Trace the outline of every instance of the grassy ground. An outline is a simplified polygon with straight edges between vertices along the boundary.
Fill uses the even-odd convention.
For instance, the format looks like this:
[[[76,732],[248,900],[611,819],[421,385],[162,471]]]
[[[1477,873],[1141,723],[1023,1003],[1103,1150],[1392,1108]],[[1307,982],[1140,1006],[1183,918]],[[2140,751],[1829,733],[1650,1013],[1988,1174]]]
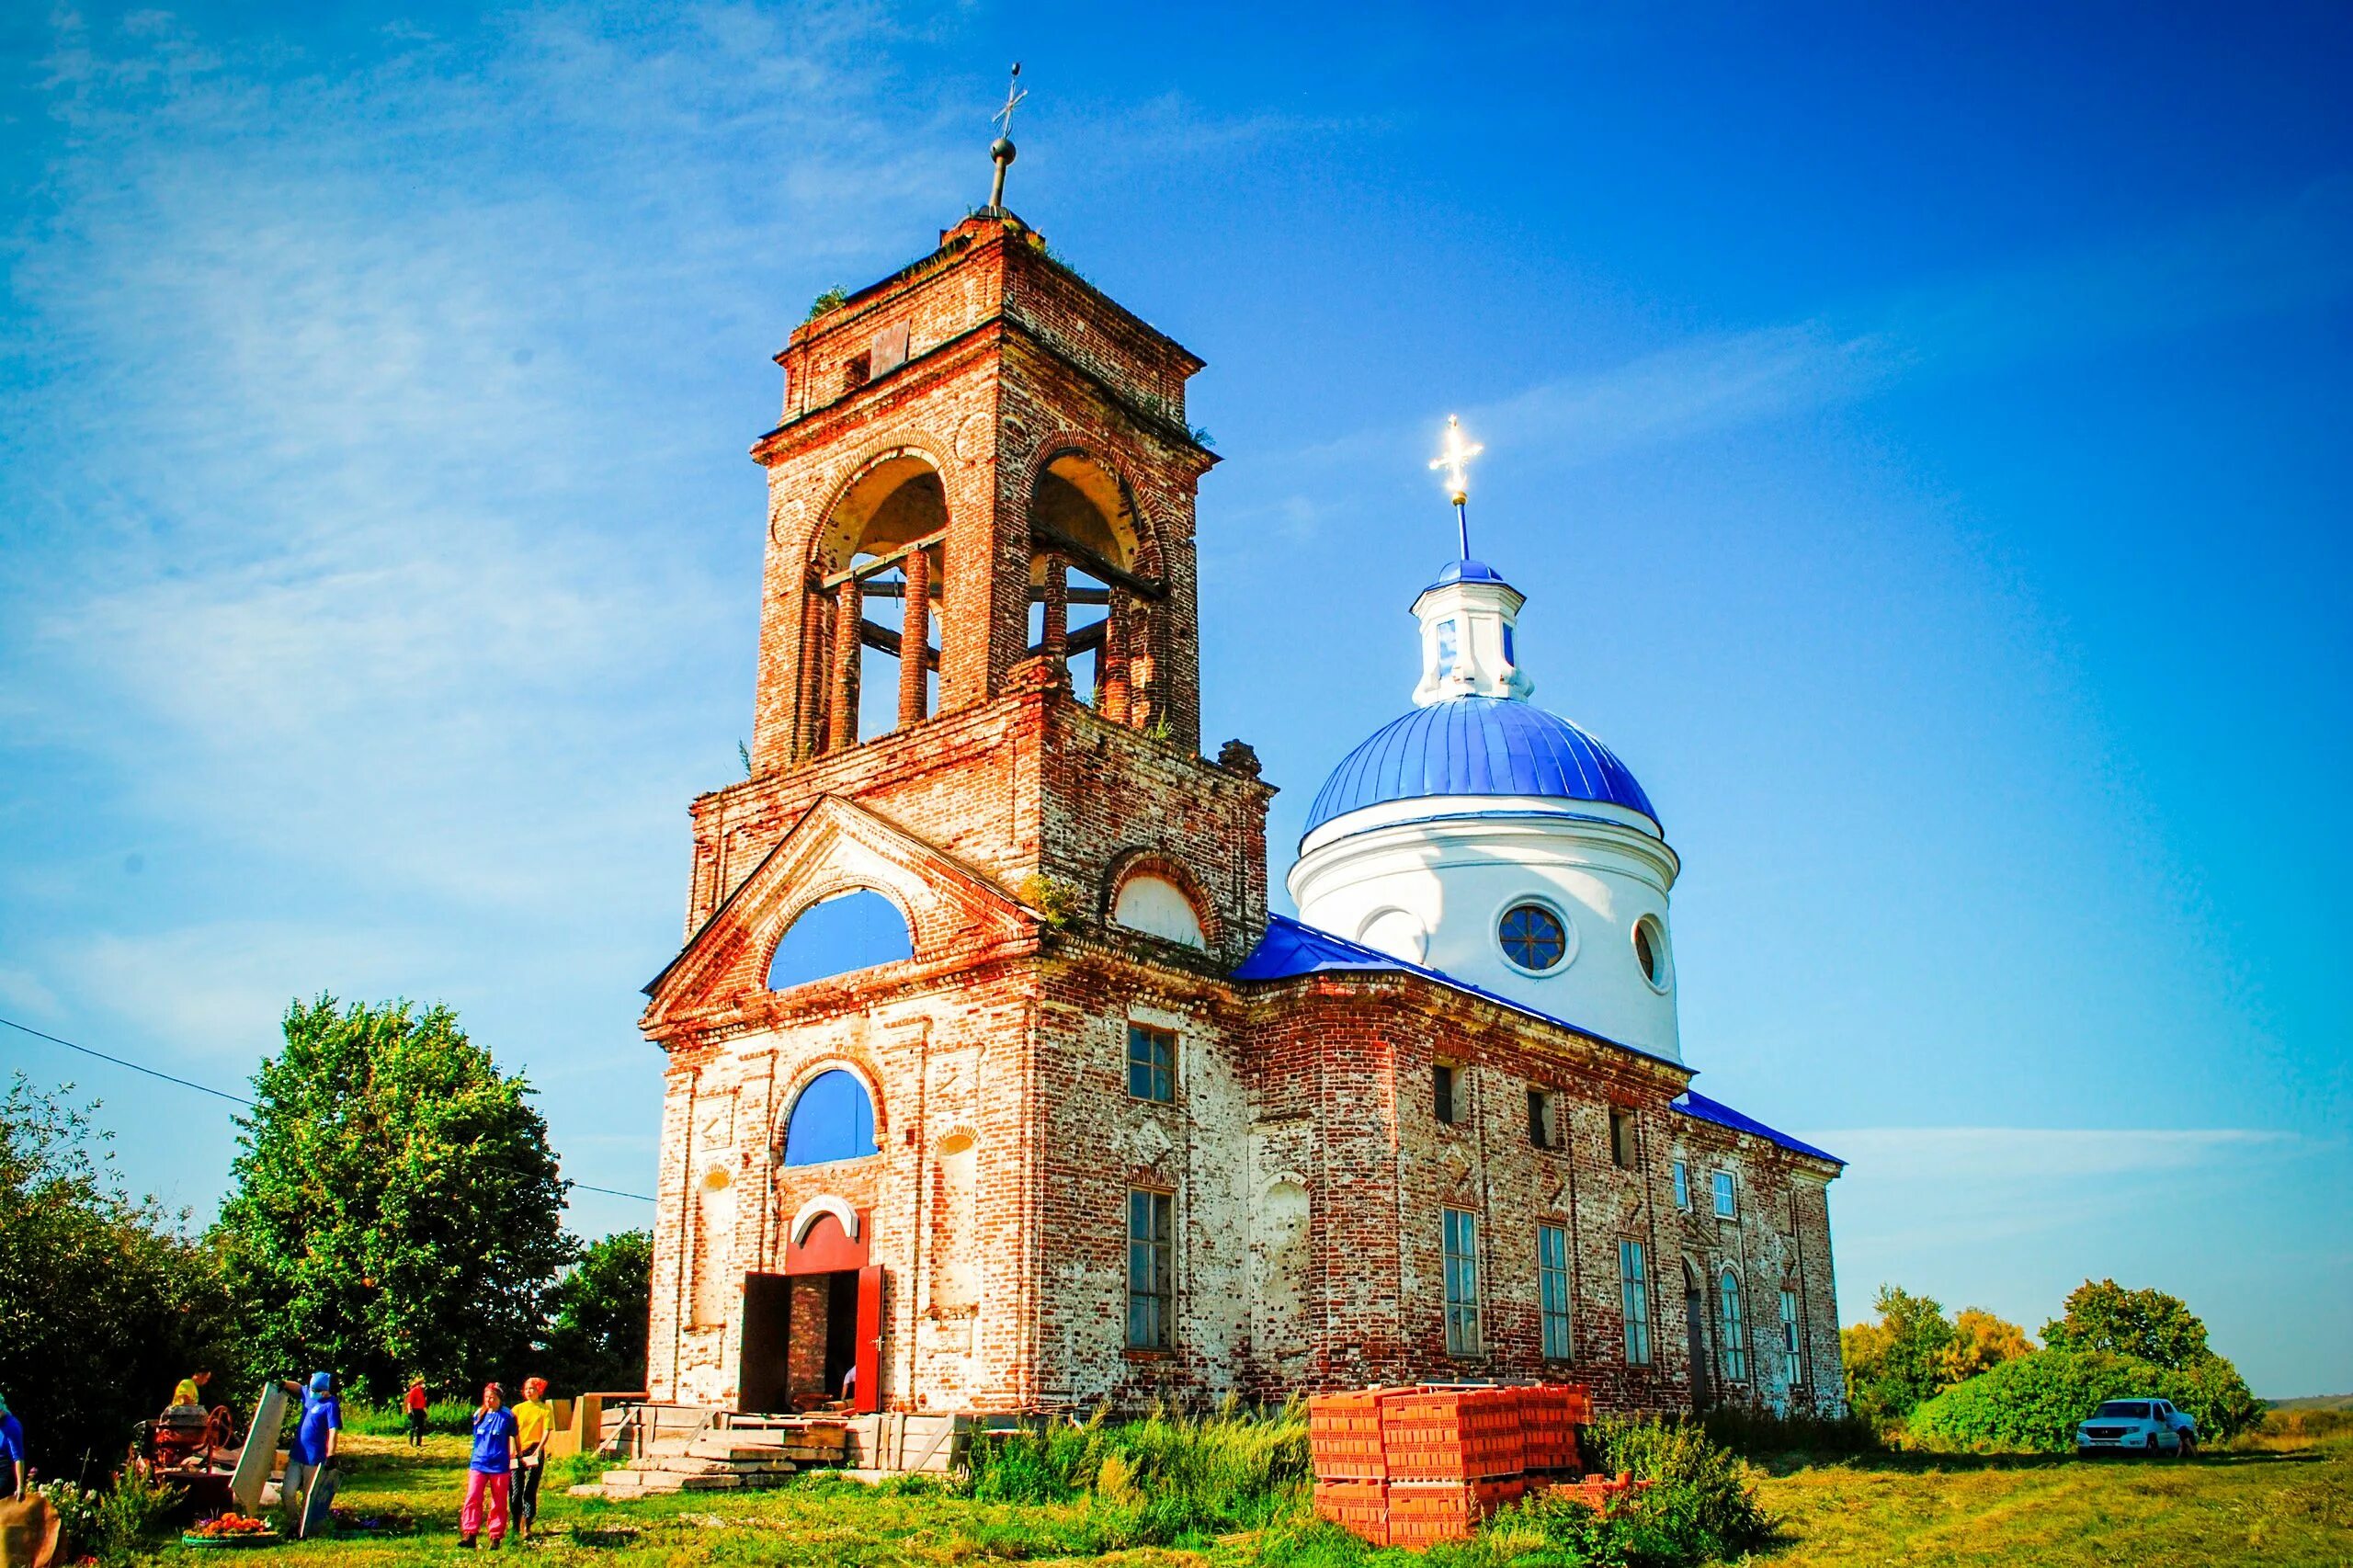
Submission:
[[[1773,1465],[1762,1489],[1768,1506],[1783,1520],[1790,1544],[1768,1559],[1788,1568],[1858,1568],[1886,1563],[1954,1565],[2029,1563],[2107,1568],[2149,1563],[2353,1564],[2353,1442],[2339,1437],[2314,1440],[2267,1440],[2186,1462],[2048,1458],[1886,1455],[1838,1465]]]
[[[2039,1563],[2105,1568],[2146,1563],[2353,1564],[2353,1437],[2278,1437],[2188,1463],[1888,1456],[1831,1465],[1783,1460],[1766,1465],[1765,1500],[1785,1522],[1784,1544],[1757,1561],[1782,1568]],[[655,1564],[973,1564],[1089,1561],[1145,1568],[1223,1568],[1274,1558],[1297,1565],[1407,1564],[1413,1558],[1359,1551],[1345,1539],[1286,1531],[1188,1541],[1183,1549],[1127,1546],[1133,1513],[1091,1502],[1047,1505],[985,1504],[915,1485],[871,1490],[838,1481],[809,1480],[776,1493],[697,1495],[616,1504],[564,1496],[551,1469],[540,1540],[524,1551],[535,1562],[649,1568]],[[251,1553],[273,1562],[365,1564],[457,1557],[456,1522],[464,1450],[461,1439],[435,1436],[418,1454],[396,1439],[351,1434],[339,1506],[379,1528]],[[180,1568],[228,1554],[171,1547],[160,1554]]]

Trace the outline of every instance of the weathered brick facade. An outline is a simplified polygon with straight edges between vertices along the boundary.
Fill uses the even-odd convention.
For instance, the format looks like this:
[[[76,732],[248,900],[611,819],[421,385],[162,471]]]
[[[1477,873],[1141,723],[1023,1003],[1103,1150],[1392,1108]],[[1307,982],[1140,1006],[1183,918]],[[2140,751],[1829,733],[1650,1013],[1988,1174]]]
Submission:
[[[872,1321],[861,1402],[904,1409],[1014,1408],[1443,1377],[1574,1376],[1607,1407],[1681,1406],[1694,1397],[1685,1274],[1697,1280],[1707,1388],[1716,1398],[1835,1404],[1839,1385],[1824,1187],[1836,1165],[1670,1109],[1688,1071],[1402,970],[1232,980],[1267,926],[1266,786],[1245,746],[1200,756],[1193,494],[1212,460],[1187,432],[1184,383],[1199,362],[1054,262],[1019,222],[993,212],[958,225],[935,255],[812,319],[787,347],[785,421],[753,449],[771,480],[753,777],[696,801],[686,949],[653,985],[642,1027],[667,1053],[649,1376],[656,1398],[734,1406],[825,1392],[819,1279],[857,1268]],[[906,918],[912,956],[780,991],[767,988],[769,956],[803,910],[853,888],[877,891]],[[824,1164],[783,1164],[784,1128],[801,1089],[829,1069],[850,1072],[871,1096],[877,1153]],[[1131,1194],[1168,1195],[1173,1290],[1166,1346],[1131,1346]],[[1448,1208],[1476,1219],[1478,1345],[1449,1355],[1440,1220]],[[1201,926],[1200,945],[1148,935],[1113,918],[1128,878],[1177,888]],[[1539,1225],[1566,1233],[1568,1353],[1544,1358]],[[1173,1091],[1165,1102],[1129,1093],[1130,1025],[1174,1034]],[[861,737],[856,716],[870,649],[898,658],[896,727]],[[1642,1243],[1650,1353],[1629,1360],[1620,1242]],[[1724,1376],[1719,1279],[1728,1267],[1744,1296],[1745,1377]],[[1802,1345],[1791,1387],[1779,1346],[1781,1290],[1793,1291]],[[1735,1173],[1738,1214],[1713,1219],[1707,1188],[1717,1168]],[[1456,1118],[1437,1116],[1433,1064],[1456,1067]],[[1529,1089],[1548,1092],[1549,1148],[1530,1137]],[[1690,1211],[1674,1202],[1674,1161],[1692,1171]],[[895,597],[904,613],[896,633],[867,613]],[[1092,660],[1088,700],[1074,694],[1072,666]],[[1611,1109],[1632,1116],[1631,1145],[1611,1134]]]

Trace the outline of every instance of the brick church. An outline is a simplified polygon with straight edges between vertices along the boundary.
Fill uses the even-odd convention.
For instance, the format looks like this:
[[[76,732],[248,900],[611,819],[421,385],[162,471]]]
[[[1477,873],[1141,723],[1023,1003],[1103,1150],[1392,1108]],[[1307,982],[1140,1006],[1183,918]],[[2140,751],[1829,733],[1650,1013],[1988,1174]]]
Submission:
[[[1680,866],[1640,784],[1597,740],[1533,704],[1515,639],[1523,596],[1489,566],[1458,559],[1414,600],[1423,670],[1409,709],[1345,758],[1320,790],[1289,883],[1300,919],[1267,909],[1267,784],[1247,744],[1201,754],[1195,489],[1215,460],[1188,426],[1186,383],[1202,362],[1057,262],[1024,223],[995,205],[946,232],[934,254],[816,312],[790,335],[781,422],[752,449],[769,483],[750,777],[696,800],[686,946],[649,987],[642,1029],[666,1054],[648,1375],[655,1400],[771,1413],[847,1396],[859,1410],[1006,1411],[1406,1381],[1578,1379],[1605,1408],[1836,1408],[1842,1397],[1826,1194],[1837,1160],[1691,1091],[1679,1044],[1668,895]]]

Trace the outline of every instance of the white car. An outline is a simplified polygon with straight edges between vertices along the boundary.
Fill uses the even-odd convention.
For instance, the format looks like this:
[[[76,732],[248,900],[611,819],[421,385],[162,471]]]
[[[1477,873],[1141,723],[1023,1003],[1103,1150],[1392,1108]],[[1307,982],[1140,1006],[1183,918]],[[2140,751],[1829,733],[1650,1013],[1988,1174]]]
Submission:
[[[2075,1438],[2078,1457],[2103,1452],[2159,1454],[2187,1457],[2195,1451],[2197,1440],[2194,1420],[2164,1399],[2149,1399],[2107,1401],[2077,1427]]]

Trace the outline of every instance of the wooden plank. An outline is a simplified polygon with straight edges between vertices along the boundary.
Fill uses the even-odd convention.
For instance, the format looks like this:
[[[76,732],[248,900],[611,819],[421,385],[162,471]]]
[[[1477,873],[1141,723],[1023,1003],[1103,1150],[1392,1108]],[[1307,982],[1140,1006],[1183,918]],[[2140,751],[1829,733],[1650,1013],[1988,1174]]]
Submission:
[[[239,1512],[251,1517],[259,1513],[263,1487],[270,1477],[286,1408],[286,1395],[283,1388],[274,1381],[266,1384],[232,1477],[231,1491]]]
[[[1051,528],[1033,523],[1031,529],[1032,543],[1069,558],[1072,562],[1106,582],[1123,586],[1143,597],[1156,601],[1167,597],[1166,585],[1134,574],[1090,548]]]
[[[861,580],[893,568],[910,553],[944,543],[946,532],[942,529],[909,542],[883,555],[822,578],[820,586],[828,591],[850,580]]]
[[[895,658],[901,656],[902,637],[900,633],[870,620],[862,619],[860,625],[860,639],[865,645],[878,649]],[[938,651],[926,647],[925,663],[926,669],[938,669],[939,662]]]
[[[1108,621],[1099,621],[1070,633],[1065,640],[1064,650],[1065,657],[1074,656],[1099,649],[1105,642]],[[1043,643],[1030,646],[1027,653],[1031,656],[1042,656],[1047,651]]]
[[[337,1486],[337,1471],[332,1460],[314,1468],[308,1478],[297,1534],[299,1539],[309,1540],[325,1532]]]

